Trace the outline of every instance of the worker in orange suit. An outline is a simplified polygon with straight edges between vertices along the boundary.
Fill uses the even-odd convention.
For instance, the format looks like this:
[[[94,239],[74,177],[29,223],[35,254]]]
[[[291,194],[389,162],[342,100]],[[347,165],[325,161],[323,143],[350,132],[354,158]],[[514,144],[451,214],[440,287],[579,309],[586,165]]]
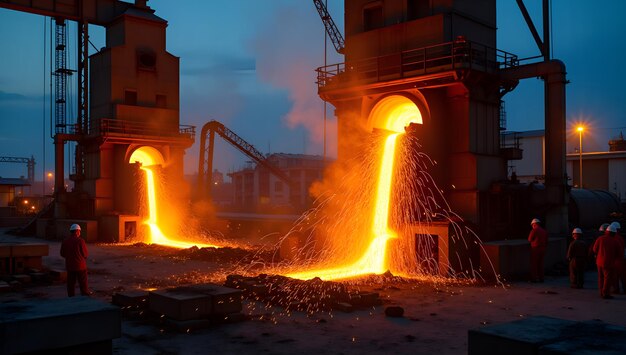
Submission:
[[[615,236],[616,230],[615,226],[609,225],[606,230],[604,235],[597,239],[593,247],[593,251],[596,256],[596,263],[598,271],[598,287],[600,291],[600,296],[605,299],[612,299],[611,290],[615,269],[614,269],[616,260],[620,257],[619,252],[620,246]]]
[[[70,228],[70,236],[63,241],[60,250],[60,254],[65,260],[67,275],[67,289],[68,297],[73,297],[75,294],[75,286],[77,280],[78,282],[81,294],[87,297],[90,293],[88,289],[87,270],[86,258],[88,257],[88,252],[85,241],[80,237],[81,231],[81,227],[77,224],[72,224]]]
[[[544,282],[544,260],[547,247],[547,242],[548,236],[547,231],[540,226],[541,221],[535,217],[531,222],[532,229],[528,237],[528,241],[530,242],[530,273],[531,275],[530,282]]]

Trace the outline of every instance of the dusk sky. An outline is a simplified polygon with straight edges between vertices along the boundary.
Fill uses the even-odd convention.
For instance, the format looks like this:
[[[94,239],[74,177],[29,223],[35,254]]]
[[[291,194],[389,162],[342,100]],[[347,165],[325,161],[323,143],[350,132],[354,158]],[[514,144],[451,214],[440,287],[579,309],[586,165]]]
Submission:
[[[180,58],[180,124],[194,125],[198,134],[203,124],[212,119],[220,121],[263,152],[323,154],[323,103],[317,96],[314,69],[324,64],[324,28],[312,2],[308,0],[239,0],[181,1],[154,0],[147,2],[157,15],[168,21],[167,50]],[[626,1],[553,0],[552,50],[554,58],[562,60],[567,66],[567,112],[568,128],[576,122],[585,121],[590,126],[583,145],[585,150],[608,150],[607,140],[626,129],[626,98],[623,81],[626,76],[623,16],[626,12]],[[50,93],[49,50],[44,49],[44,22],[49,30],[49,19],[0,8],[0,41],[2,48],[0,59],[0,156],[36,157],[36,180],[41,180],[43,172],[53,170],[53,146],[49,131],[50,115],[48,100],[43,98]],[[543,129],[543,81],[536,79],[527,79],[505,97],[509,130],[518,131]],[[539,52],[514,0],[498,0],[498,48],[522,57],[537,56]],[[216,167],[225,173],[240,168],[247,160],[245,156],[221,140],[217,140]],[[333,109],[329,104],[327,134],[329,156],[336,155],[336,133]],[[191,174],[197,172],[199,140],[197,135],[195,145],[186,153],[185,172]],[[26,174],[26,167],[19,164],[0,163],[0,177],[17,177]],[[339,28],[343,30],[343,0],[328,0],[329,9]],[[541,34],[540,0],[525,0]],[[75,40],[76,24],[70,23],[70,68],[76,68]],[[91,26],[90,39],[97,48],[104,46],[104,29]],[[343,61],[328,42],[328,64]],[[76,112],[75,95],[68,100],[69,116],[74,117]],[[576,138],[568,148],[568,153],[577,146],[577,134],[570,132],[567,137]],[[69,87],[75,92],[76,83]]]

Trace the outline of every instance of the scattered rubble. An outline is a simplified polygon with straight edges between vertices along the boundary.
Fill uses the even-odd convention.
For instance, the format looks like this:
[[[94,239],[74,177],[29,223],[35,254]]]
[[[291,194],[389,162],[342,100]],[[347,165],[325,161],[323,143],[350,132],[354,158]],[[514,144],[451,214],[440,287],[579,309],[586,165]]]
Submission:
[[[244,297],[252,301],[258,301],[268,305],[282,307],[286,312],[301,311],[312,313],[323,311],[338,310],[344,312],[351,312],[356,309],[363,309],[381,305],[382,301],[378,293],[354,290],[345,284],[336,282],[324,281],[318,278],[304,281],[277,275],[261,274],[255,277],[247,277],[240,275],[229,275],[226,280],[225,286],[242,290]]]
[[[398,318],[403,317],[404,313],[404,308],[403,308],[399,306],[389,306],[385,308],[385,315],[388,317],[394,317]]]

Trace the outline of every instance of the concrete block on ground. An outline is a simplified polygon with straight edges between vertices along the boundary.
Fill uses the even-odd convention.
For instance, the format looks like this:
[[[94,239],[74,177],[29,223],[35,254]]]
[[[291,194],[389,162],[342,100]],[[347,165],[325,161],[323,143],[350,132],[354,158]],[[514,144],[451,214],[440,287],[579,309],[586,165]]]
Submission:
[[[40,256],[35,256],[31,257],[23,257],[23,261],[25,270],[27,272],[32,269],[41,269],[43,268],[42,257]]]
[[[4,275],[9,274],[10,270],[9,272],[10,258],[8,257],[0,257],[0,275]]]
[[[468,337],[468,355],[495,355],[499,354],[516,355],[524,355],[537,354],[540,347],[549,343],[553,343],[565,339],[571,335],[564,332],[564,328],[575,325],[577,322],[549,317],[539,316],[524,319],[508,323],[484,327],[479,329],[469,330]]]
[[[32,280],[30,276],[29,275],[21,274],[16,274],[18,275],[13,275],[13,279],[16,281],[20,282],[22,284],[30,284]]]
[[[108,347],[110,353],[111,340],[121,336],[121,321],[119,308],[103,302],[87,297],[75,297],[70,298],[4,303],[0,304],[0,353],[15,353],[57,350],[61,351],[78,348],[84,353],[100,353]]]
[[[67,279],[67,271],[64,270],[52,269],[49,272],[49,273],[54,281],[56,281],[65,282]]]
[[[548,344],[539,348],[538,355],[567,355],[571,354],[584,355],[611,355],[626,354],[626,328],[621,326],[617,326],[604,323],[600,321],[588,321],[586,322],[580,322],[573,326],[565,329],[571,336],[567,339]]]
[[[214,284],[198,284],[185,288],[210,297],[210,314],[224,315],[234,313],[241,312],[242,308],[242,291],[240,290]]]
[[[11,257],[34,257],[49,256],[49,248],[48,244],[28,243],[21,244],[11,244]]]
[[[99,237],[98,240],[102,242],[110,242],[114,243],[131,241],[137,238],[142,219],[136,215],[104,215],[99,217],[98,232]]]
[[[0,243],[0,258],[7,258],[11,256],[11,246],[10,244]]]
[[[141,290],[136,290],[134,291],[128,291],[116,293],[112,296],[112,304],[122,307],[136,309],[148,309],[148,298],[149,292]]]
[[[173,289],[159,290],[149,292],[148,301],[149,309],[152,311],[174,320],[187,320],[207,318],[210,314],[211,308],[211,301],[209,296],[201,293],[190,291],[186,289],[175,288]]]
[[[11,258],[10,261],[11,262],[10,269],[10,273],[13,274],[20,274],[25,272],[26,271],[25,258],[21,257],[16,257],[18,258]]]
[[[12,274],[18,274],[27,273],[28,270],[34,268],[39,269],[43,267],[42,260],[42,256],[20,256],[11,258],[12,264],[10,267]]]
[[[6,282],[4,281],[0,281],[0,293],[7,292],[8,292],[12,291],[12,287]]]
[[[33,283],[46,283],[51,281],[51,277],[48,273],[38,272],[35,272],[27,274],[30,276]]]
[[[481,251],[480,262],[484,277],[494,279],[494,273],[508,279],[525,279],[529,277],[530,267],[530,245],[526,239],[513,239],[509,240],[495,241],[484,243]],[[566,250],[566,238],[549,238],[544,264],[546,269],[552,268],[555,264],[564,260],[564,250]]]

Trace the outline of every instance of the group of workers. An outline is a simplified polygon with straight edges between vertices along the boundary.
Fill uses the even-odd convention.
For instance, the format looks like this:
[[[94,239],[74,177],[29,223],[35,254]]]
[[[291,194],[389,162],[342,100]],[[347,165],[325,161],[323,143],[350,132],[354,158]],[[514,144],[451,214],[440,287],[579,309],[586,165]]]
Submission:
[[[602,234],[589,247],[582,239],[583,231],[579,228],[575,228],[572,232],[573,241],[569,245],[567,252],[567,258],[569,265],[570,284],[572,288],[583,288],[584,282],[584,276],[587,266],[587,260],[590,255],[595,257],[598,274],[598,286],[601,298],[610,299],[614,297],[610,293],[620,293],[620,282],[621,284],[621,293],[626,293],[626,247],[624,239],[619,232],[621,228],[619,221],[602,225],[599,230]],[[72,224],[70,228],[70,236],[62,242],[60,253],[65,260],[67,273],[67,292],[69,297],[75,296],[75,285],[78,280],[81,295],[89,295],[86,260],[88,256],[88,251],[84,239],[80,238],[81,228],[79,224]],[[547,248],[548,232],[540,226],[541,221],[535,217],[531,222],[532,229],[528,237],[530,244],[530,269],[532,282],[544,282],[544,260]]]
[[[598,287],[600,291],[600,296],[605,299],[613,299],[612,293],[626,293],[626,247],[624,239],[620,232],[621,226],[619,222],[614,222],[610,224],[603,224],[599,230],[602,234],[594,241],[591,251],[596,257],[596,264],[598,272]],[[621,292],[620,289],[620,282],[621,284]]]
[[[579,228],[574,228],[572,232],[573,241],[569,245],[567,252],[567,258],[569,265],[570,287],[575,288],[584,288],[584,274],[587,268],[589,258],[594,256],[598,274],[598,286],[602,299],[613,299],[612,293],[626,293],[626,247],[624,239],[620,233],[621,226],[619,222],[603,224],[599,230],[601,234],[589,245],[582,239],[583,231]],[[531,282],[543,282],[544,267],[543,262],[547,246],[547,231],[541,227],[540,220],[535,218],[531,222],[532,229],[528,238],[531,247],[530,262]]]

